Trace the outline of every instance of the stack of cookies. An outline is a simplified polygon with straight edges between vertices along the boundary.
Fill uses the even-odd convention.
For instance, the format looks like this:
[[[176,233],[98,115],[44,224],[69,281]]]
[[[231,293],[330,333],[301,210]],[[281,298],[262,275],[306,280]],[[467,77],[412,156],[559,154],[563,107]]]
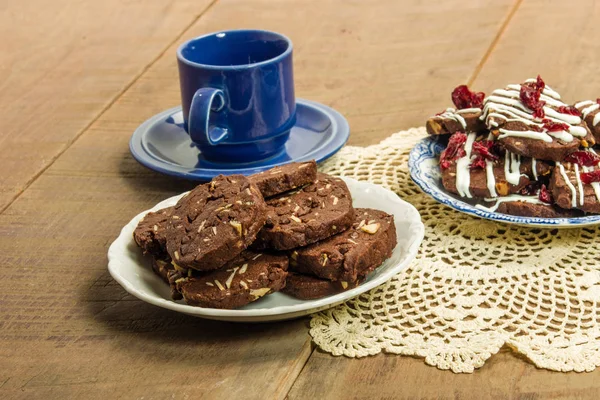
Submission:
[[[208,183],[200,185],[181,198],[175,206],[149,213],[141,220],[134,232],[134,240],[145,253],[152,256],[153,269],[171,288],[173,300],[183,299],[187,304],[204,307],[234,309],[277,291],[282,291],[300,299],[314,299],[343,291],[355,287],[363,281],[367,275],[389,258],[396,244],[394,217],[379,210],[353,208],[351,195],[345,183],[340,179],[317,172],[316,162],[312,161],[281,166],[249,177],[240,175],[218,176]]]
[[[455,108],[450,108],[428,119],[426,127],[429,134],[447,136],[447,146],[439,157],[442,183],[446,190],[461,197],[478,201],[477,208],[514,215],[552,218],[577,216],[586,213],[600,213],[600,157],[593,148],[600,139],[600,99],[581,101],[570,105],[563,102],[560,95],[539,77],[516,84],[510,84],[489,94],[471,92],[465,84],[458,87],[451,93]]]

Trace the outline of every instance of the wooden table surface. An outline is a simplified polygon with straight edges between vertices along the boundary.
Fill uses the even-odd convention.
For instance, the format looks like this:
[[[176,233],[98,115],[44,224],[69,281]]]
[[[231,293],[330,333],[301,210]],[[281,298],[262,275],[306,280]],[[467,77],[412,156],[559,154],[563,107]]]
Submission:
[[[210,322],[161,309],[134,299],[109,277],[106,267],[108,246],[131,217],[165,198],[192,187],[192,183],[167,178],[142,167],[129,155],[128,138],[140,123],[157,112],[179,104],[175,48],[183,40],[212,31],[248,26],[283,32],[294,40],[296,95],[328,104],[344,114],[351,125],[350,145],[372,145],[396,131],[423,124],[427,116],[448,106],[451,88],[465,82],[484,92],[540,74],[569,100],[600,97],[600,77],[596,70],[600,57],[600,5],[592,0],[481,0],[477,1],[361,0],[109,0],[26,0],[18,2],[3,1],[0,7],[0,161],[0,399],[132,398],[147,399],[241,398],[262,399],[430,398],[481,399],[600,398],[600,370],[586,374],[549,372],[538,368],[504,348],[472,375],[457,375],[428,366],[420,359],[383,354],[362,359],[337,358],[313,348],[308,332],[308,319],[261,325]]]

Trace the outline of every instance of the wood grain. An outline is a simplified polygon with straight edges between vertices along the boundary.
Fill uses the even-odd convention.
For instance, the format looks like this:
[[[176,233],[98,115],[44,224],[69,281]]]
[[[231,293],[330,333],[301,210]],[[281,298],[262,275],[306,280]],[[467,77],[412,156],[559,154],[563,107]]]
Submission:
[[[583,0],[573,3],[556,0],[529,0],[522,3],[474,82],[474,88],[488,92],[494,89],[504,87],[510,83],[517,83],[540,74],[548,84],[558,91],[566,102],[573,103],[583,99],[595,99],[600,97],[600,77],[596,72],[596,67],[600,61],[600,43],[596,39],[600,34],[600,27],[597,22],[600,17],[600,4],[592,0]]]
[[[538,369],[506,348],[496,355],[472,375],[458,375],[427,366],[421,359],[383,355],[361,359],[334,358],[321,352],[314,352],[289,395],[289,399],[308,398],[317,394],[321,398],[369,398],[375,393],[377,398],[420,399],[596,399],[600,396],[599,371],[581,374],[573,373],[558,373]],[[600,59],[599,46],[593,40],[600,32],[596,22],[600,16],[600,7],[594,2],[567,3],[559,1],[524,1],[516,11],[474,79],[473,88],[487,92],[541,74],[548,83],[560,92],[567,101],[598,97],[600,93],[600,79],[591,72]]]
[[[5,2],[0,8],[0,34],[3,39],[0,54],[0,154],[0,211],[62,152],[157,56],[207,8],[211,0],[182,0],[124,1],[60,0],[49,2],[42,0],[30,0],[18,2]]]
[[[20,188],[20,177],[20,162],[15,142],[26,148],[37,135],[43,143],[22,157],[39,169],[49,166],[0,216],[0,398],[284,398],[289,391],[290,398],[582,398],[599,397],[596,374],[560,374],[538,370],[504,350],[473,375],[457,375],[427,366],[420,359],[383,355],[361,359],[338,358],[317,351],[312,354],[305,320],[263,325],[233,324],[199,320],[150,306],[129,296],[106,272],[106,250],[121,228],[132,216],[169,196],[193,187],[193,183],[172,179],[143,168],[130,157],[127,144],[132,131],[145,119],[180,102],[173,45],[163,52],[165,44],[177,37],[176,21],[183,16],[190,18],[200,12],[198,3],[127,2],[131,14],[99,2],[75,24],[81,30],[90,25],[96,47],[84,55],[94,61],[83,68],[60,69],[49,62],[47,75],[37,70],[45,59],[32,57],[3,81],[0,105],[33,104],[45,111],[38,123],[30,119],[19,131],[15,117],[4,115],[0,120],[0,154],[8,157],[2,168],[0,186]],[[481,65],[475,84],[488,88],[511,77],[512,63],[529,50],[522,42],[525,37],[527,18],[554,9],[545,3],[525,3],[519,8],[501,36],[496,37],[516,4],[510,1],[440,2],[403,1],[219,0],[177,42],[210,31],[243,27],[257,27],[284,32],[294,40],[297,95],[333,106],[346,115],[352,127],[351,145],[373,144],[395,131],[422,124],[425,117],[448,105],[451,88],[470,79]],[[84,43],[66,34],[52,36],[61,52],[54,59],[59,66],[86,62],[77,50]],[[40,3],[38,12],[64,29],[70,10],[53,14]],[[0,19],[1,27],[32,38],[33,33]],[[64,86],[64,98],[57,99],[45,76]],[[141,39],[149,40],[142,54],[131,54],[131,46]],[[152,23],[139,22],[132,11],[153,14]],[[591,22],[578,18],[590,35],[596,32]],[[106,107],[106,111],[88,128],[84,128]],[[0,193],[0,204],[14,192]],[[536,45],[548,39],[535,33]],[[549,78],[563,73],[547,69]],[[35,82],[44,82],[38,96]],[[120,58],[105,61],[116,52]],[[140,73],[129,88],[127,82]],[[28,100],[39,97],[40,104]]]
[[[390,399],[499,399],[597,399],[600,395],[600,385],[596,373],[590,374],[562,373],[540,370],[525,360],[519,359],[508,349],[504,348],[487,361],[484,366],[473,374],[456,374],[428,366],[420,359],[382,354],[361,359],[352,359],[337,357],[315,351],[288,396],[290,400],[314,398],[325,399],[365,399],[369,398]]]
[[[446,107],[450,100],[450,93],[457,83],[466,82],[486,51],[513,3],[511,0],[470,2],[450,1],[436,2],[435,6],[418,0],[384,0],[371,2],[334,0],[325,2],[316,0],[308,1],[295,0],[283,1],[258,0],[221,1],[191,29],[187,37],[202,32],[246,26],[275,30],[287,34],[294,43],[294,70],[297,96],[321,102],[335,108],[347,117],[351,128],[350,145],[365,145],[375,143],[399,130],[422,125],[425,117]]]

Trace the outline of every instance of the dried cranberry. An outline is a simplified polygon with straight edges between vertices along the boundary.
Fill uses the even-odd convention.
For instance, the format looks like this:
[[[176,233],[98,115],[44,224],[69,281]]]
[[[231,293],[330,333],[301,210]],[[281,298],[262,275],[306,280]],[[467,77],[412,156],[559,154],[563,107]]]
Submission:
[[[536,118],[543,118],[545,115],[543,108],[546,102],[540,99],[540,95],[545,87],[545,84],[541,77],[538,75],[536,82],[526,82],[521,85],[520,94],[520,98],[523,104],[533,111],[533,116]]]
[[[544,203],[551,204],[553,203],[553,201],[551,193],[547,190],[546,185],[542,185],[539,192],[538,197],[540,201]]]
[[[551,132],[562,131],[568,131],[570,126],[564,123],[555,122],[549,119],[544,119],[542,120],[543,124],[543,128],[547,131]]]
[[[577,151],[570,154],[565,158],[565,162],[577,164],[583,166],[592,166],[597,165],[600,161],[600,156],[590,151]]]
[[[452,93],[452,100],[455,105],[457,109],[476,108],[482,108],[485,95],[483,92],[473,92],[469,90],[468,86],[464,85],[460,85],[455,88]]]
[[[596,102],[599,104],[600,104],[600,98],[597,98]]]
[[[594,182],[600,182],[600,170],[596,170],[594,171],[588,172],[584,172],[580,173],[580,177],[583,183],[588,184],[590,184]]]
[[[467,135],[461,132],[457,132],[450,137],[447,147],[441,154],[440,157],[440,166],[442,169],[446,169],[450,167],[452,161],[457,159],[466,155],[466,153],[464,149],[464,145],[467,139]]]
[[[577,116],[581,116],[581,112],[576,108],[573,106],[562,106],[558,107],[558,109],[559,112],[565,114]]]
[[[499,157],[491,152],[494,146],[494,142],[487,140],[483,140],[481,141],[477,141],[473,143],[472,150],[473,152],[478,154],[484,158],[488,160],[495,160]]]
[[[484,169],[486,166],[486,162],[484,157],[482,156],[478,156],[471,162],[470,167],[471,170],[476,169]]]

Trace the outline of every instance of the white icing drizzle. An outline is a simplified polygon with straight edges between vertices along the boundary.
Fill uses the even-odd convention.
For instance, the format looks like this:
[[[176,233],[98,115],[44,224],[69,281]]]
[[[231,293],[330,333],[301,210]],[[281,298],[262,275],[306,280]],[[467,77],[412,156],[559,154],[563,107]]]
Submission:
[[[493,161],[489,160],[486,160],[486,181],[488,190],[490,194],[490,197],[494,198],[498,197],[495,187],[496,181],[495,183],[495,178],[493,168]],[[489,133],[487,139],[489,141],[493,141],[494,137],[492,133]]]
[[[520,91],[521,85],[509,85],[506,87],[513,90],[499,89],[493,92],[495,93],[503,95],[507,97],[520,98]],[[540,96],[540,100],[544,100],[547,104],[558,107],[565,105],[561,101],[549,96],[544,94],[545,89]]]
[[[578,164],[574,164],[575,170],[575,176],[580,198],[580,206],[584,206],[584,194],[583,185],[580,177]]]
[[[461,125],[465,130],[466,128],[466,122],[464,118],[460,115],[458,113],[454,108],[447,108],[443,113],[438,116],[440,117],[454,120],[461,124]]]
[[[521,122],[527,126],[535,126],[543,129],[543,124],[540,119],[534,118],[533,112],[521,102],[520,97],[521,85],[512,84],[503,89],[494,90],[484,101],[483,112],[481,118],[490,129],[498,127],[498,120]],[[580,117],[558,112],[551,107],[568,106],[560,100],[560,95],[546,85],[539,98],[546,102],[547,106],[543,107],[545,118],[557,123],[565,123],[570,126],[567,131],[541,132],[530,130],[519,131],[503,129],[499,130],[501,134],[498,138],[513,137],[521,137],[544,141],[549,143],[553,141],[552,137],[565,142],[572,142],[573,136],[582,137],[587,136],[587,129],[582,126],[578,126],[582,121]],[[529,79],[525,82],[535,82],[535,79]],[[596,105],[596,110],[600,105]],[[600,116],[597,121],[600,122]]]
[[[569,130],[568,131],[571,135],[579,137],[584,137],[587,135],[587,131],[585,127],[581,126],[570,126]]]
[[[544,107],[545,114],[545,118],[553,119],[555,120],[559,120],[570,125],[574,125],[579,124],[582,122],[581,118],[578,116],[567,114],[561,113],[551,108]],[[566,106],[564,103],[561,105]]]
[[[517,131],[509,130],[502,128],[499,129],[500,135],[497,137],[500,139],[511,136],[512,137],[518,137],[529,138],[533,139],[542,140],[549,143],[552,142],[552,137],[545,132],[529,131]]]
[[[575,104],[576,108],[580,109],[583,119],[587,118],[591,113],[600,109],[600,105],[596,102],[590,100],[586,100]],[[596,126],[600,121],[600,112],[596,112],[591,125]]]
[[[559,168],[561,174],[566,183],[570,190],[572,195],[572,199],[571,204],[573,208],[575,208],[577,204],[577,193],[575,188],[572,184],[570,180],[567,175],[563,165],[559,162],[556,162],[556,164]]]
[[[536,126],[542,128],[544,124],[535,122],[533,116],[521,110],[509,107],[503,104],[494,104],[494,109],[505,114],[501,114],[498,112],[489,112],[489,106],[487,103],[484,107],[484,113],[482,116],[487,114],[488,121],[491,117],[504,119],[507,122],[515,121],[516,122],[521,122],[530,126]],[[583,137],[587,135],[587,130],[581,126],[569,126],[568,134],[579,137]],[[564,123],[561,120],[550,117],[549,119],[555,122]],[[489,121],[492,126],[496,127],[497,123],[494,121]],[[565,135],[564,138],[570,138],[566,141],[572,141],[572,137]]]
[[[591,105],[594,103],[593,101],[589,100],[584,100],[586,101],[582,101],[575,104],[574,106],[579,109],[580,108],[584,106]]]
[[[586,118],[590,113],[599,109],[600,108],[600,104],[596,104],[593,104],[581,110],[581,112],[583,116],[583,118]]]
[[[469,190],[470,182],[470,168],[472,147],[477,133],[469,133],[465,145],[465,156],[457,160],[456,165],[456,185],[458,193],[462,197],[473,198]]]
[[[495,205],[491,207],[486,207],[479,204],[475,205],[475,207],[487,211],[491,212],[495,212],[498,208],[500,204],[505,202],[520,201],[535,204],[546,204],[539,200],[538,196],[509,195],[511,196],[500,197],[493,199],[484,199],[487,201],[496,201]]]
[[[537,163],[535,158],[533,158],[531,159],[532,165],[532,172],[534,179],[535,180],[537,181],[538,180],[537,169]]]
[[[495,187],[495,180],[493,168],[493,161],[489,160],[486,160],[486,173],[487,187],[489,191],[492,198],[494,198],[498,197]]]
[[[504,167],[505,177],[506,181],[513,185],[518,185],[521,177],[520,168],[521,156],[513,153],[506,151],[505,156],[505,163]]]
[[[572,135],[565,131],[548,131],[547,134],[560,140],[566,142],[571,142],[573,139],[573,135]]]
[[[455,111],[460,114],[463,113],[472,113],[479,112],[482,110],[479,108],[465,108],[467,109],[462,109]]]
[[[600,183],[598,182],[592,182],[591,185],[593,188],[597,199],[600,203]],[[585,166],[582,166],[583,171],[586,172],[590,172],[594,170],[594,168],[590,168]]]

